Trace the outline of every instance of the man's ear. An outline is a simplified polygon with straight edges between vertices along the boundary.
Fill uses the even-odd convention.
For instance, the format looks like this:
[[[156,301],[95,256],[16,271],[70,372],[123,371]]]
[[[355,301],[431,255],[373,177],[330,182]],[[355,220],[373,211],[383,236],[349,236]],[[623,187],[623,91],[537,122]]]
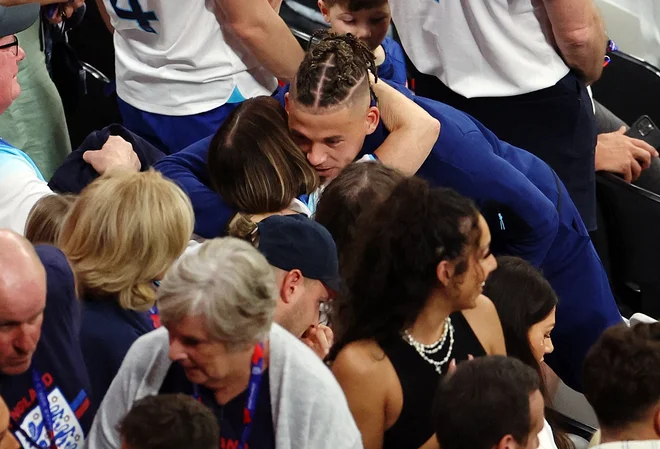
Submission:
[[[290,303],[291,301],[291,296],[288,292],[288,288],[286,284],[286,278],[282,283],[279,288],[279,297],[281,302],[286,305]]]
[[[454,264],[448,261],[444,260],[437,265],[436,272],[437,277],[441,284],[445,287],[449,286],[450,283],[455,273],[455,268]]]
[[[658,405],[655,409],[653,413],[653,420],[654,430],[658,439],[660,439],[660,405]]]
[[[506,435],[501,439],[499,443],[496,447],[498,449],[517,449],[520,447],[519,446],[515,440],[512,435]]]
[[[291,101],[289,97],[290,96],[290,92],[286,92],[284,98],[285,102],[284,106],[287,113],[288,114],[290,110],[290,101]]]
[[[365,121],[366,129],[366,134],[368,135],[372,134],[376,130],[380,120],[380,112],[377,106],[372,106],[368,109]]]
[[[281,299],[285,304],[289,304],[294,301],[295,297],[295,293],[298,288],[303,284],[304,279],[300,270],[295,269],[285,274],[282,284],[281,291]]]
[[[326,22],[326,23],[330,23],[329,11],[324,1],[322,0],[318,0],[317,5]]]

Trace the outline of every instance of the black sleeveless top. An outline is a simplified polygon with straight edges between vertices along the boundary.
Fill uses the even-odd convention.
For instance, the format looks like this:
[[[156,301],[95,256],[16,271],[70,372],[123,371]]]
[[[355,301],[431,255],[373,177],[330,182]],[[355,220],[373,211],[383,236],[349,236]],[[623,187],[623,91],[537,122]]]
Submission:
[[[445,375],[451,359],[456,359],[457,363],[468,359],[468,354],[476,357],[486,355],[486,352],[461,312],[457,312],[450,316],[454,331],[454,342],[452,352],[447,363],[442,366],[442,375],[437,373],[434,366],[422,358],[413,346],[408,343],[399,335],[394,336],[378,343],[390,360],[397,374],[403,393],[403,404],[401,413],[394,425],[385,431],[383,442],[383,449],[417,449],[429,440],[435,434],[432,418],[432,407],[437,387],[441,377]],[[437,361],[442,361],[446,357],[449,346],[449,335],[442,348],[433,358]]]

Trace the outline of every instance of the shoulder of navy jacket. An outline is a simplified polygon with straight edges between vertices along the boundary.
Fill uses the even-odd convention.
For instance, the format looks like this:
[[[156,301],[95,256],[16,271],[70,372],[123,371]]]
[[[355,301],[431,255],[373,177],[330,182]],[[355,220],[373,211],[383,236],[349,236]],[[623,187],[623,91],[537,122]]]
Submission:
[[[480,211],[487,223],[492,234],[495,234],[510,231],[516,234],[528,232],[532,230],[528,223],[524,220],[508,205],[498,203],[494,201],[487,201],[478,205]]]
[[[406,87],[400,84],[390,80],[385,80],[379,79],[378,83],[379,82],[384,82],[391,87],[395,89],[410,99],[413,99],[414,95],[411,90],[410,90]]]

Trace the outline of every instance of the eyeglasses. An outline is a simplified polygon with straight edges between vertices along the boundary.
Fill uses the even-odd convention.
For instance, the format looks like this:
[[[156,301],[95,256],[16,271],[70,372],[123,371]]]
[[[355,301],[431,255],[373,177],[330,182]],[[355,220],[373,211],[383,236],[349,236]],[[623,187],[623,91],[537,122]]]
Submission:
[[[18,56],[19,50],[18,52],[19,46],[19,44],[18,37],[15,35],[13,36],[14,40],[13,42],[8,44],[0,45],[0,49],[12,49],[14,56]]]

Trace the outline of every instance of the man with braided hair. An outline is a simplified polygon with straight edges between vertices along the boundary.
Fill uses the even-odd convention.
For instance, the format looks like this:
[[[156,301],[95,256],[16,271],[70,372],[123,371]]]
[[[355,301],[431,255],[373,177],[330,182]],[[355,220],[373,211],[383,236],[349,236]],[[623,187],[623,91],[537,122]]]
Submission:
[[[372,108],[362,122],[362,126],[359,131],[363,136],[375,130],[381,121],[389,131],[387,135],[373,152],[380,161],[408,175],[414,175],[428,156],[438,137],[440,124],[423,109],[394,88],[385,83],[379,82],[372,86],[374,95],[382,100],[381,108]],[[211,177],[207,172],[207,160],[210,151],[215,152],[223,151],[223,147],[217,145],[210,149],[214,136],[209,136],[178,153],[168,156],[156,164],[155,168],[178,184],[190,197],[195,214],[195,234],[205,238],[213,238],[226,233],[227,225],[237,211],[221,198],[211,185]],[[360,46],[365,63],[371,63],[374,70],[373,57],[366,47]],[[342,79],[352,76],[362,77],[363,73],[343,74]],[[261,180],[254,180],[256,190],[262,186]],[[284,95],[277,98],[284,107]],[[365,77],[368,101],[369,82]],[[217,133],[223,133],[222,127]],[[353,161],[346,160],[345,165]],[[285,114],[283,106],[281,113]],[[316,204],[313,200],[310,205]]]
[[[579,370],[586,352],[606,328],[622,321],[606,276],[580,216],[564,186],[554,171],[541,160],[527,152],[502,141],[473,118],[445,104],[413,95],[406,89],[396,86],[411,102],[419,106],[440,122],[441,132],[430,153],[416,174],[437,186],[449,187],[474,200],[487,220],[493,235],[492,251],[497,255],[517,255],[540,267],[561,299],[557,312],[556,351],[547,361],[568,385],[579,388]],[[325,182],[329,182],[354,160],[371,155],[389,136],[389,131],[380,120],[380,107],[386,107],[384,98],[374,103],[370,94],[369,71],[375,71],[373,53],[353,36],[328,34],[308,52],[290,89],[284,89],[277,95],[286,106],[292,136]],[[227,205],[202,182],[206,177],[204,161],[209,141],[202,141],[177,156],[183,158],[176,163],[171,159],[160,166],[164,173],[176,180],[199,206],[218,215]],[[198,214],[197,220],[211,220]]]
[[[441,133],[431,153],[417,174],[437,186],[450,187],[476,201],[493,231],[493,251],[497,254],[517,255],[540,267],[561,298],[557,314],[556,355],[547,359],[562,378],[574,387],[578,387],[579,369],[586,352],[606,328],[621,321],[607,278],[580,216],[565,188],[553,170],[541,160],[527,152],[501,141],[491,132],[470,116],[441,103],[421,97],[413,96],[408,92],[411,99],[441,122]],[[366,48],[351,37],[328,36],[308,53],[285,100],[292,136],[321,176],[332,179],[353,159],[371,152],[388,133],[382,125],[368,136],[362,130],[362,120],[378,113],[369,95],[368,71],[373,69],[373,58]]]

